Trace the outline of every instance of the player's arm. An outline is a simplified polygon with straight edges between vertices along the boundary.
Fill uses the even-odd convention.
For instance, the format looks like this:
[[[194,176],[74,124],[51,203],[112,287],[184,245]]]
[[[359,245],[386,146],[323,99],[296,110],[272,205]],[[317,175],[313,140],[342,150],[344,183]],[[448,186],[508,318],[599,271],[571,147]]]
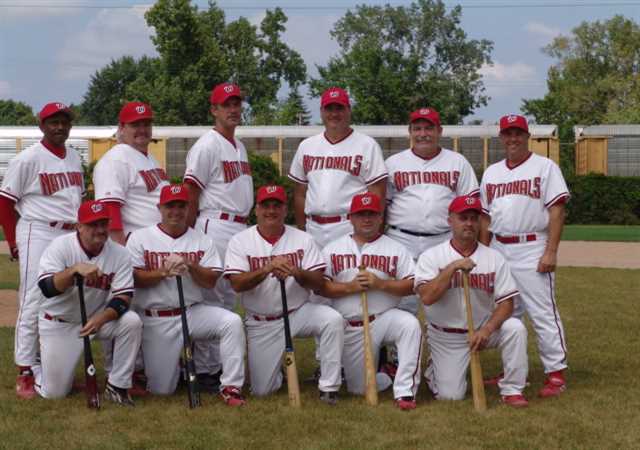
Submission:
[[[451,280],[455,272],[459,270],[472,270],[475,264],[470,258],[462,258],[452,262],[443,268],[435,278],[417,286],[416,291],[422,303],[426,305],[431,305],[437,302],[446,292],[450,286]]]
[[[157,285],[162,281],[169,277],[170,273],[168,269],[164,267],[152,270],[148,270],[143,268],[134,267],[133,271],[134,285],[137,288],[146,288],[153,287]]]
[[[398,279],[391,279],[385,280],[378,277],[373,273],[365,270],[358,273],[357,277],[362,285],[368,290],[379,290],[391,295],[401,297],[407,296],[413,294],[413,279],[411,278],[396,280]]]
[[[189,196],[188,202],[187,223],[190,227],[194,227],[196,220],[199,208],[199,199],[201,192],[201,188],[194,182],[189,179],[186,179],[185,182],[188,188],[188,192]]]
[[[320,295],[327,298],[337,299],[362,292],[367,289],[360,283],[356,275],[350,282],[339,282],[325,277],[322,285],[319,291]]]
[[[194,282],[200,287],[210,289],[214,288],[219,277],[221,272],[208,267],[204,267],[197,263],[192,263],[186,262],[187,269],[189,274]]]
[[[43,276],[38,282],[39,287],[46,298],[50,298],[59,295],[63,293],[75,285],[74,276],[79,275],[89,282],[94,282],[103,274],[97,265],[81,262],[69,267],[50,276]]]
[[[131,294],[119,294],[121,295],[114,296],[103,310],[96,313],[88,319],[84,327],[80,331],[80,336],[83,337],[98,332],[104,324],[120,318],[129,308],[131,300]]]
[[[15,201],[4,196],[0,195],[0,222],[4,231],[4,235],[9,247],[12,259],[18,259],[18,252],[16,244],[16,233],[17,215],[15,209]]]
[[[306,195],[308,186],[305,184],[297,182],[294,182],[294,190],[293,194],[294,200],[294,213],[296,225],[299,229],[304,231],[306,228],[306,220],[305,209]]]
[[[473,338],[470,342],[471,350],[474,351],[482,350],[487,345],[490,335],[501,327],[504,321],[511,317],[513,310],[513,297],[501,302],[497,305],[488,321],[479,329],[475,333]]]
[[[229,280],[233,290],[238,293],[250,290],[254,288],[259,284],[273,271],[273,265],[270,263],[254,271],[239,273],[234,273],[226,275]]]
[[[483,244],[488,246],[490,244],[492,237],[492,233],[488,230],[491,223],[491,218],[488,214],[482,213],[484,214],[480,214],[480,228],[478,240]]]
[[[553,205],[548,208],[549,215],[548,236],[547,243],[543,254],[538,264],[537,271],[543,273],[555,271],[557,260],[557,254],[565,219],[565,204],[561,202]]]

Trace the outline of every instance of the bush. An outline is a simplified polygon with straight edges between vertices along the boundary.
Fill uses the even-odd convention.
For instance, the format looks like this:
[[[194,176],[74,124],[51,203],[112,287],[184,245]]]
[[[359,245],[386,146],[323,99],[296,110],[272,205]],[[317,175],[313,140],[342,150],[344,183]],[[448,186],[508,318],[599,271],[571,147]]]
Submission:
[[[640,224],[640,177],[623,177],[607,176],[599,174],[590,174],[585,176],[574,176],[567,178],[572,197],[567,206],[568,215],[566,223],[579,224],[602,224],[635,225]]]

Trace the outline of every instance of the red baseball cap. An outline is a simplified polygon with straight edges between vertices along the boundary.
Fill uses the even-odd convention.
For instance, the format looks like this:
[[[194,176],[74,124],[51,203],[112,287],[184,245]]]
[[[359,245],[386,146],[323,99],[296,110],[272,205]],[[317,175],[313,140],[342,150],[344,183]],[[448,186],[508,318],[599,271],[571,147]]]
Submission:
[[[409,118],[411,123],[417,120],[426,120],[439,127],[441,126],[440,115],[435,109],[431,108],[421,108],[411,113]]]
[[[528,123],[526,117],[519,115],[507,115],[500,118],[500,132],[510,128],[517,128],[529,133]]]
[[[321,97],[321,107],[324,107],[330,104],[340,104],[350,108],[350,103],[348,94],[345,90],[338,87],[332,87],[326,90],[325,90]]]
[[[287,203],[287,195],[285,190],[282,186],[276,185],[267,185],[259,188],[257,192],[256,199],[257,203],[261,203],[266,200],[273,199],[277,200],[283,203]]]
[[[188,202],[189,200],[188,192],[187,187],[183,184],[170,184],[172,185],[167,185],[162,188],[160,195],[159,205],[163,205],[170,202],[175,201],[179,201]]]
[[[468,210],[473,210],[482,213],[482,206],[479,197],[475,196],[467,195],[463,195],[455,198],[450,204],[448,209],[450,213],[461,213]]]
[[[355,195],[352,199],[350,210],[350,214],[354,214],[363,211],[371,211],[379,213],[382,212],[382,208],[381,201],[379,196],[373,193],[369,192],[364,193]]]
[[[222,104],[228,99],[232,97],[237,97],[241,99],[243,98],[240,89],[237,85],[230,83],[222,83],[215,86],[212,90],[210,98],[210,104]]]
[[[83,224],[89,224],[101,220],[110,218],[109,207],[105,204],[99,201],[93,200],[89,201],[86,201],[82,203],[78,210],[78,223]]]
[[[127,102],[122,108],[119,114],[119,122],[125,124],[134,122],[145,119],[153,119],[153,112],[150,105],[140,102]]]
[[[46,119],[56,114],[61,113],[66,114],[70,120],[73,120],[74,116],[73,112],[69,107],[62,103],[58,102],[53,102],[45,105],[41,110],[38,115],[39,119],[41,123]]]

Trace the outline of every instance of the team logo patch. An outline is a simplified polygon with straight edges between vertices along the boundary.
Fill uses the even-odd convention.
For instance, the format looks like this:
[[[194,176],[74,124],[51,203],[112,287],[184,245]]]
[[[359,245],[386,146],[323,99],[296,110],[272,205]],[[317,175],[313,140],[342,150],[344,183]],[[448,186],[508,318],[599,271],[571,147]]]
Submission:
[[[475,203],[475,199],[470,197],[465,199],[465,203],[468,205],[473,205]]]
[[[514,115],[509,115],[507,118],[507,122],[510,123],[511,123],[515,122],[518,118],[518,116]]]
[[[277,188],[276,186],[268,186],[266,189],[267,193],[271,194],[276,192]]]
[[[419,110],[419,113],[422,115],[426,115],[430,114],[430,109],[426,108],[423,108]]]
[[[332,98],[336,98],[341,94],[337,91],[332,91],[331,93],[330,91],[329,97]]]
[[[143,114],[146,110],[146,108],[144,106],[140,105],[135,108],[135,109],[138,114]]]
[[[233,85],[228,85],[224,86],[224,91],[227,93],[231,93],[235,90],[234,89]]]
[[[65,109],[67,108],[65,104],[61,103],[56,103],[55,106],[60,110]]]
[[[91,209],[93,213],[97,213],[103,210],[103,205],[99,203],[93,203],[95,204],[91,205]]]
[[[182,190],[181,186],[172,186],[170,189],[172,194],[177,194],[181,192]]]
[[[363,196],[361,200],[362,204],[366,206],[366,205],[370,205],[372,201],[372,198],[368,196]]]

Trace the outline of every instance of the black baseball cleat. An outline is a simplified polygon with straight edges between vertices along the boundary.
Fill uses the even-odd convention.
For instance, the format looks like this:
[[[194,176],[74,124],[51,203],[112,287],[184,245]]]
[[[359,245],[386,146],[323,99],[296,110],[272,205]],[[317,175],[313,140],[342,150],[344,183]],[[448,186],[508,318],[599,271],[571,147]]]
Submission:
[[[135,405],[127,389],[117,387],[107,382],[104,393],[106,398],[112,402],[118,404],[122,406],[130,407],[134,407]]]
[[[337,404],[338,398],[338,393],[336,392],[326,392],[320,391],[320,393],[319,397],[321,401],[331,406],[335,406]]]
[[[221,385],[220,379],[222,372],[221,370],[214,374],[206,373],[201,373],[197,374],[197,379],[199,387],[200,392],[207,392],[216,395],[219,393]]]

